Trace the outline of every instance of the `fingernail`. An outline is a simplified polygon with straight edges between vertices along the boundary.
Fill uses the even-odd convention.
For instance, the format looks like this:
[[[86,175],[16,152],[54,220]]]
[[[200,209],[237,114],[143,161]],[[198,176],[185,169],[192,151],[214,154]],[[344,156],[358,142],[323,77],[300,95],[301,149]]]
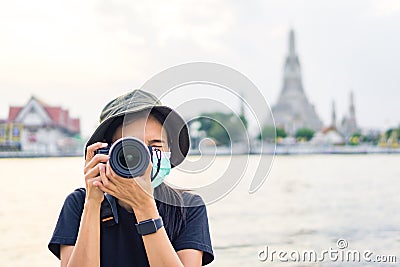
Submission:
[[[108,143],[102,143],[102,147],[107,147],[108,145]]]

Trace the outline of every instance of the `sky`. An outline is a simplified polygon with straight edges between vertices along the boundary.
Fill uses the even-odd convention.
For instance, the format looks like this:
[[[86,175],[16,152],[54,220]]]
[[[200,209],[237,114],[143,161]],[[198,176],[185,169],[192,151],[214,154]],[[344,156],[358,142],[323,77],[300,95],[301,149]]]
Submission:
[[[354,92],[356,115],[359,125],[364,128],[386,129],[400,125],[400,74],[400,0],[342,0],[330,1],[312,0],[304,1],[290,0],[268,1],[262,0],[242,1],[234,0],[176,1],[90,0],[84,1],[22,0],[1,1],[0,17],[0,119],[8,117],[8,106],[25,105],[32,94],[51,105],[69,109],[71,115],[80,118],[83,135],[89,135],[97,125],[100,111],[107,102],[117,96],[139,87],[154,75],[170,67],[185,63],[198,61],[213,62],[228,66],[246,75],[260,90],[271,106],[276,102],[282,85],[283,65],[288,48],[289,29],[293,28],[296,36],[296,46],[302,69],[304,91],[326,126],[330,123],[332,101],[336,102],[337,116],[340,120],[348,111],[350,90]],[[183,92],[180,96],[184,100],[187,95]],[[191,97],[195,97],[196,90],[192,90]]]

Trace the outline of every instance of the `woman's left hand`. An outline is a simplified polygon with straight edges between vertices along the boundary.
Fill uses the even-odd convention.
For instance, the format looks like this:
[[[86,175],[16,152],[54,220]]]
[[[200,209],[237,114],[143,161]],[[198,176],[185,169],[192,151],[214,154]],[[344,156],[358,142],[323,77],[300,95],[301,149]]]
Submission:
[[[152,164],[150,163],[145,173],[141,176],[136,177],[132,178],[124,178],[117,175],[111,168],[108,161],[107,165],[102,169],[100,171],[101,182],[99,181],[94,184],[99,187],[102,191],[114,196],[119,200],[122,201],[128,205],[134,210],[145,207],[149,205],[149,203],[154,203],[154,199],[153,195],[154,189],[152,188],[151,181]]]

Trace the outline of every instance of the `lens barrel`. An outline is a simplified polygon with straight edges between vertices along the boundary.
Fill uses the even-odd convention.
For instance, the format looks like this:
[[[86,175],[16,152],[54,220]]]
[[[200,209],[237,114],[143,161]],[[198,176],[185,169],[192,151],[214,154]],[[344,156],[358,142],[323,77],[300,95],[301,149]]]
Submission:
[[[130,178],[140,176],[144,174],[150,162],[151,158],[149,147],[148,147],[139,139],[132,137],[125,137],[116,141],[111,147],[109,153],[109,162],[111,167],[116,174],[122,177],[126,178]]]

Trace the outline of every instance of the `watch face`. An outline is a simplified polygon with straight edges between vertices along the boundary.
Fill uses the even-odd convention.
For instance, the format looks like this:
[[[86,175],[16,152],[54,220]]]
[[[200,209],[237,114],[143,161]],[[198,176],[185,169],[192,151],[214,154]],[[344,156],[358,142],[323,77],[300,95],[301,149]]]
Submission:
[[[140,232],[143,235],[153,233],[157,231],[157,228],[154,220],[149,220],[145,222],[143,222],[139,224]]]

